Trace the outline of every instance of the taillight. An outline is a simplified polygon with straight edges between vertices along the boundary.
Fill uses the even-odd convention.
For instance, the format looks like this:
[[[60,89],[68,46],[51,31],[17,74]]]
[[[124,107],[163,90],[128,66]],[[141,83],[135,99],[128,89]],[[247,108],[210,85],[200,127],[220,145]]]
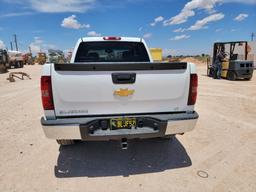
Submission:
[[[198,78],[197,74],[191,74],[190,77],[190,81],[189,94],[188,101],[188,105],[194,105],[196,103],[197,95],[198,82]]]
[[[53,101],[52,88],[51,77],[49,76],[42,76],[41,79],[41,92],[42,102],[44,110],[54,110],[54,105]]]
[[[104,40],[121,40],[121,37],[103,37]]]

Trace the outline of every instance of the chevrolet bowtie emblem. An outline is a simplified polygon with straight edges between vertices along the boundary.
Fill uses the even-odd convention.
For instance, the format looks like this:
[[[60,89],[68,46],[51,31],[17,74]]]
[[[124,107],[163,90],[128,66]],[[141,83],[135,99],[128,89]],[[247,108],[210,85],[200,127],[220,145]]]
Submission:
[[[121,89],[114,91],[114,95],[122,96],[126,96],[133,95],[135,91],[133,90],[129,90],[128,88],[124,89],[121,88]]]

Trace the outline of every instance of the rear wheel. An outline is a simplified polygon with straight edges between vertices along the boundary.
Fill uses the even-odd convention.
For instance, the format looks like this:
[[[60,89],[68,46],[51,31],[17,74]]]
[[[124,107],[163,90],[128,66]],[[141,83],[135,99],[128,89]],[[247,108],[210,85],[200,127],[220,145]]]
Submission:
[[[227,79],[232,81],[236,80],[236,76],[235,72],[231,71],[228,71],[227,75]]]
[[[59,145],[71,145],[75,143],[74,140],[70,140],[60,139],[61,140],[56,140]]]

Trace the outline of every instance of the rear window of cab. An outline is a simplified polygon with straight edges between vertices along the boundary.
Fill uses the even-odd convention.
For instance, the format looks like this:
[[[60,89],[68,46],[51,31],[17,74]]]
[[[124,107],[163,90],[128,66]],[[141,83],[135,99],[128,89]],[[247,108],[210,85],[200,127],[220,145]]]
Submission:
[[[141,42],[116,42],[108,41],[106,42],[81,42],[78,48],[75,59],[75,62],[149,62],[150,60],[146,49],[143,43]]]

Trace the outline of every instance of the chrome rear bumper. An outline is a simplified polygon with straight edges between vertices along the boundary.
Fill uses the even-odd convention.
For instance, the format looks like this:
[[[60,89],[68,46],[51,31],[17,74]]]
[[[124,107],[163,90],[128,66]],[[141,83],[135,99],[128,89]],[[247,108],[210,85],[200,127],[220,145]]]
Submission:
[[[78,118],[61,118],[54,120],[48,120],[43,117],[41,119],[41,123],[46,137],[53,139],[67,139],[90,140],[112,140],[125,138],[129,139],[136,138],[144,138],[163,137],[161,136],[183,133],[193,130],[196,124],[197,120],[199,116],[196,112],[190,113],[185,113],[181,113],[147,114],[139,115],[141,114],[131,115],[107,116],[88,117]],[[103,119],[117,118],[124,117],[134,117],[141,120],[145,122],[145,126],[138,128],[127,129],[111,130],[110,129],[102,130],[99,125],[92,133],[90,130],[90,125]]]

